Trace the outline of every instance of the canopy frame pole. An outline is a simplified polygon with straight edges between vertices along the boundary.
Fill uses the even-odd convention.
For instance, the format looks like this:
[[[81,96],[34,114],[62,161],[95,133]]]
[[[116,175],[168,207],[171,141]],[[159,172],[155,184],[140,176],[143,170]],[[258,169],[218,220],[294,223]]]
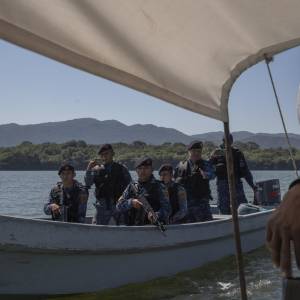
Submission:
[[[237,210],[236,191],[236,183],[234,171],[234,167],[232,149],[231,145],[230,138],[229,122],[224,122],[224,134],[226,157],[227,173],[229,190],[231,207],[231,211],[234,230],[234,234],[236,251],[236,259],[239,277],[240,284],[241,298],[243,300],[247,300],[247,293],[245,276],[244,269],[242,250],[238,216]]]
[[[297,168],[294,156],[292,150],[292,145],[291,145],[289,137],[286,126],[283,116],[282,110],[280,104],[278,95],[276,89],[275,85],[271,71],[269,64],[273,61],[273,57],[266,54],[263,56],[265,57],[265,61],[267,68],[270,80],[274,94],[276,101],[282,124],[284,129],[286,140],[288,145],[288,149],[291,161],[292,161],[293,167],[297,178],[299,177]]]

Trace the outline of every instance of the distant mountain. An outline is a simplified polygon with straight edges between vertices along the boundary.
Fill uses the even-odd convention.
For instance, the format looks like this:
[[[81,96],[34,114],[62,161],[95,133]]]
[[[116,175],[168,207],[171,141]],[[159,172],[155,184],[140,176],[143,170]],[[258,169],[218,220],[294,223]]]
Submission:
[[[258,133],[256,134],[252,134],[252,136],[248,136],[240,139],[241,142],[249,142],[249,141],[257,143],[262,148],[277,148],[281,147],[283,148],[287,148],[287,144],[285,134],[281,133],[277,134]],[[298,148],[300,148],[300,135],[294,134],[289,134],[289,138],[291,143],[293,147]]]
[[[241,131],[237,132],[233,132],[234,141],[237,141],[245,143],[248,142],[253,142],[257,144],[262,148],[287,148],[286,138],[284,133],[275,134],[263,133],[253,133],[245,131]],[[214,144],[218,144],[222,142],[223,136],[223,132],[213,132],[201,134],[193,135],[192,138],[201,140],[213,142]],[[289,134],[289,136],[292,146],[296,148],[300,148],[300,135],[294,134]]]
[[[204,141],[209,141],[217,144],[221,143],[223,136],[223,132],[212,132],[190,136],[171,128],[160,127],[150,124],[143,125],[139,124],[128,126],[118,121],[114,120],[98,121],[100,120],[89,118],[77,119],[59,122],[52,122],[29,125],[19,125],[15,123],[0,125],[0,146],[3,147],[18,145],[24,141],[29,141],[35,144],[48,142],[61,143],[72,140],[83,140],[89,144],[116,143],[118,142],[131,143],[135,141],[142,141],[148,144],[152,144],[157,145],[169,142],[173,143],[177,142],[187,144],[191,141],[197,139]],[[284,134],[253,133],[245,131],[233,132],[235,141],[248,142],[255,142],[262,148],[269,148],[286,147],[286,143]],[[300,148],[300,135],[294,134],[290,134],[291,143],[295,148]]]
[[[35,144],[49,142],[62,143],[71,140],[83,140],[90,144],[112,143],[121,142],[130,143],[137,140],[145,142],[149,144],[161,144],[165,142],[177,142],[188,143],[192,138],[175,129],[160,127],[152,125],[141,125],[139,124],[128,126],[118,121],[113,120],[101,121],[90,118],[83,118],[59,122],[54,122],[29,125],[8,124],[4,125],[0,125],[0,146],[14,146],[19,144],[24,141],[29,141]]]

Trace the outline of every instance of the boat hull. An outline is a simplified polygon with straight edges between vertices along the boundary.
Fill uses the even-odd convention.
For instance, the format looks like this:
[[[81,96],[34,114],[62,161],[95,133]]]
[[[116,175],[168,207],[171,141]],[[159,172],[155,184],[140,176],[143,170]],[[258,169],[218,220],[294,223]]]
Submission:
[[[82,225],[43,221],[37,221],[0,216],[0,226],[4,229],[0,236],[0,263],[2,271],[0,275],[0,294],[66,294],[91,292],[119,286],[129,283],[146,281],[158,277],[174,275],[179,272],[195,268],[207,263],[235,253],[235,246],[231,218],[203,223],[169,226],[165,237],[154,227],[125,227]],[[258,248],[264,244],[265,236],[265,227],[270,211],[240,217],[242,247],[245,252]],[[45,233],[37,240],[37,234]]]

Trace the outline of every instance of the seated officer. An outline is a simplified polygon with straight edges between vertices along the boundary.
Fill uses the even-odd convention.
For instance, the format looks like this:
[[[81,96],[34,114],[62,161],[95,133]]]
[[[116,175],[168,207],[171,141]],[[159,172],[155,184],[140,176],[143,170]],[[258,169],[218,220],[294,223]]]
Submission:
[[[173,167],[169,164],[165,164],[160,167],[159,172],[160,178],[162,183],[168,191],[169,199],[172,210],[169,220],[169,224],[179,224],[185,222],[185,218],[187,214],[187,196],[184,187],[174,181],[173,180]]]
[[[209,181],[215,177],[214,169],[212,165],[209,161],[202,159],[202,153],[203,143],[200,141],[193,141],[188,147],[188,159],[182,162],[180,162],[175,171],[175,175],[174,176],[177,182],[184,186],[187,194],[188,206],[188,214],[187,218],[189,222],[199,222],[212,220],[212,215],[209,202],[212,199]]]
[[[44,209],[45,214],[52,215],[52,219],[67,222],[84,223],[85,219],[88,196],[88,192],[84,186],[74,179],[76,175],[74,169],[74,167],[69,164],[64,164],[59,168],[58,174],[61,178],[61,182],[59,182],[54,186],[50,192],[49,199],[48,203],[45,204]]]
[[[126,215],[128,225],[141,225],[153,223],[153,217],[152,213],[147,211],[141,200],[143,197],[147,201],[158,218],[162,222],[167,222],[169,217],[170,209],[169,201],[166,192],[160,182],[153,177],[152,159],[147,157],[138,160],[135,165],[136,171],[139,179],[130,183],[118,201],[116,206],[118,211]]]
[[[104,225],[111,223],[119,224],[120,220],[119,215],[116,211],[116,203],[119,198],[120,197],[131,180],[131,177],[126,167],[121,164],[116,162],[113,160],[114,154],[113,147],[109,144],[105,144],[100,148],[98,153],[100,160],[91,160],[86,171],[85,180],[86,186],[91,187],[94,183],[96,188],[95,190],[96,204],[95,202],[96,211],[93,223]]]

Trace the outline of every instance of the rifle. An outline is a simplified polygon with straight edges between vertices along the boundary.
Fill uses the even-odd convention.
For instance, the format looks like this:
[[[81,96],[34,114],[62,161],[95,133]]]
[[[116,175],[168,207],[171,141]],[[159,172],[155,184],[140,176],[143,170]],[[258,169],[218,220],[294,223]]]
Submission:
[[[144,189],[138,189],[138,187],[134,184],[132,184],[135,193],[137,198],[142,204],[144,210],[148,215],[149,211],[152,215],[152,224],[158,227],[159,230],[165,235],[166,228],[163,223],[159,220],[157,215],[154,211],[152,207],[146,198],[146,190]]]
[[[55,214],[51,211],[52,220],[56,221],[60,219],[64,222],[68,222],[69,214],[69,210],[70,206],[69,203],[66,203],[64,195],[63,188],[61,183],[58,183],[58,189],[59,187],[58,194],[58,201],[55,201],[56,204],[59,205],[60,208],[59,213]]]
[[[55,215],[52,211],[51,213],[52,219],[53,221],[57,221],[68,222],[68,220],[69,206],[65,205],[59,205],[60,209],[60,212],[56,214]]]

